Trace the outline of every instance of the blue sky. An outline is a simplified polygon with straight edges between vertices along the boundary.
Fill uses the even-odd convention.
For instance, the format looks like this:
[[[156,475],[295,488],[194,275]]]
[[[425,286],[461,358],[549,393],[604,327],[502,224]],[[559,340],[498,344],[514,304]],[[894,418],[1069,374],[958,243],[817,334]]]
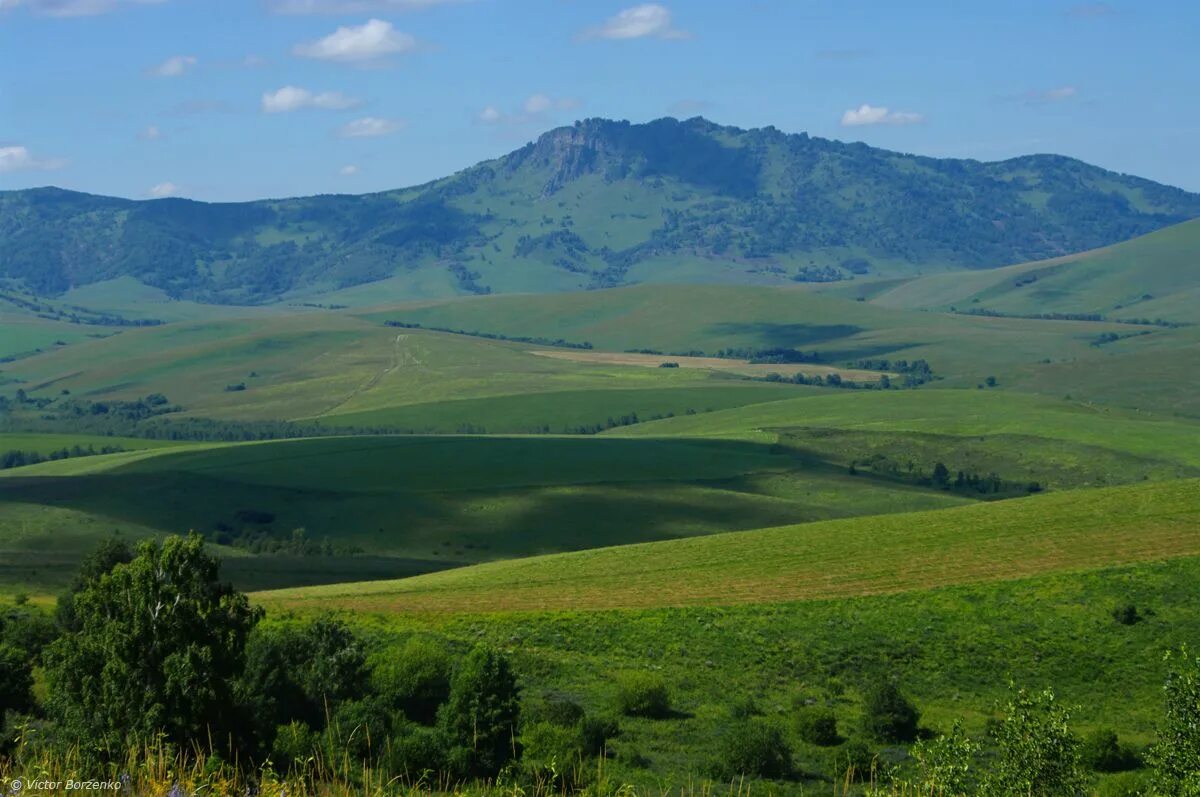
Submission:
[[[642,120],[699,115],[740,127],[765,126],[928,155],[993,159],[1051,151],[1200,192],[1200,62],[1193,37],[1200,28],[1200,5],[1191,0],[1084,2],[1045,0],[670,0],[649,4],[602,0],[0,0],[0,189],[48,185],[136,198],[178,194],[211,201],[336,192],[357,193],[421,183],[512,150],[547,129],[589,116]]]

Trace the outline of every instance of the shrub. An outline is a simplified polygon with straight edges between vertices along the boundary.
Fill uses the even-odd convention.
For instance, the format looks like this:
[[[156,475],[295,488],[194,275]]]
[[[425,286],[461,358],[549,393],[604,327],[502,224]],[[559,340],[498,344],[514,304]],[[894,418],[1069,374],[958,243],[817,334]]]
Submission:
[[[864,693],[863,719],[864,729],[869,737],[881,742],[898,743],[913,742],[917,736],[919,712],[899,690],[895,683],[888,679],[881,679],[871,684]]]
[[[389,741],[386,762],[390,771],[395,775],[402,775],[412,782],[416,782],[432,774],[443,770],[446,766],[445,739],[440,730],[411,723],[400,722],[395,725]]]
[[[551,695],[542,697],[529,702],[522,710],[522,718],[525,723],[530,724],[543,722],[560,727],[573,727],[580,723],[585,717],[585,711],[580,705],[565,697],[558,695]]]
[[[1152,793],[1152,779],[1148,772],[1124,772],[1105,777],[1098,782],[1094,793],[1096,797],[1143,797]]]
[[[802,741],[819,746],[833,746],[838,744],[842,741],[838,732],[836,716],[831,710],[815,707],[801,707],[797,713],[796,720],[797,733]]]
[[[391,717],[383,701],[374,696],[358,700],[349,700],[341,703],[326,730],[326,744],[332,760],[357,764],[372,763],[381,752],[391,730]]]
[[[671,710],[669,690],[664,680],[659,676],[644,672],[630,672],[622,675],[618,680],[618,705],[621,713],[628,716],[655,718],[663,718],[669,715]]]
[[[438,720],[450,746],[447,752],[449,766],[459,775],[494,776],[516,755],[515,745],[519,716],[519,689],[508,659],[499,653],[478,646],[465,657],[452,678],[449,698],[439,711]]]
[[[520,738],[522,749],[522,766],[526,773],[537,780],[550,783],[559,789],[574,789],[580,785],[584,771],[583,762],[585,757],[579,728],[560,725],[545,721],[538,721],[525,726]]]
[[[861,781],[869,779],[876,767],[876,757],[866,743],[860,740],[855,739],[847,741],[834,750],[830,758],[829,775],[835,782],[850,781]]]
[[[779,728],[763,720],[751,719],[736,724],[722,738],[718,751],[709,768],[713,777],[724,780],[730,780],[743,776],[751,776],[778,779],[788,777],[792,771],[792,752]]]
[[[736,699],[731,705],[729,709],[730,716],[735,719],[742,720],[761,715],[762,712],[754,699],[748,696],[744,696]]]
[[[1101,729],[1093,732],[1084,739],[1080,749],[1081,760],[1084,766],[1096,772],[1120,772],[1136,769],[1140,764],[1139,756],[1130,746],[1121,744],[1116,733],[1108,729]]]
[[[373,689],[395,709],[402,711],[407,718],[427,726],[435,721],[438,708],[449,698],[451,661],[444,647],[433,640],[425,637],[412,637],[398,651],[392,652],[376,661],[370,678]]]
[[[275,731],[271,752],[271,759],[285,772],[290,771],[301,772],[309,770],[315,764],[315,756],[318,745],[318,735],[304,723],[294,721],[288,724],[279,726]]]
[[[1131,604],[1125,604],[1115,607],[1112,611],[1112,615],[1115,621],[1120,624],[1129,626],[1134,625],[1143,619],[1135,605]]]

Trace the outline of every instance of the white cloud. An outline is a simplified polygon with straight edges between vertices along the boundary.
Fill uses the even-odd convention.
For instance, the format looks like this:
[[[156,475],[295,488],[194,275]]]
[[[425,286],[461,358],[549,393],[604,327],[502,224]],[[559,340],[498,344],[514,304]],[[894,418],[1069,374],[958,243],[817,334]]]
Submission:
[[[0,12],[24,7],[33,13],[45,16],[62,18],[92,16],[108,13],[127,5],[151,5],[164,3],[168,0],[0,0]]]
[[[403,128],[405,124],[402,120],[397,120],[374,117],[364,117],[348,123],[338,129],[338,136],[344,138],[374,138],[394,134]]]
[[[267,0],[266,4],[271,11],[278,14],[345,14],[381,11],[413,11],[468,1],[466,0]]]
[[[848,110],[842,115],[841,126],[902,125],[915,124],[924,121],[924,116],[918,113],[902,111],[891,111],[886,107],[878,107],[864,104],[857,109]]]
[[[363,25],[339,27],[335,32],[321,39],[300,44],[293,48],[293,53],[298,56],[323,60],[354,63],[362,63],[376,61],[390,55],[401,54],[415,49],[417,42],[413,36],[396,30],[391,23],[377,19],[372,19]]]
[[[1072,99],[1078,95],[1078,90],[1076,86],[1067,85],[1059,87],[1043,90],[1034,90],[1027,92],[1024,98],[1027,103],[1034,104],[1052,103],[1061,102]]]
[[[145,141],[155,141],[160,140],[163,136],[162,131],[155,125],[150,125],[138,133],[138,138]]]
[[[266,113],[285,113],[304,109],[343,110],[361,106],[361,101],[338,92],[330,92],[314,93],[306,89],[293,86],[286,86],[274,92],[263,93],[261,100],[262,111]]]
[[[649,3],[625,9],[609,19],[602,25],[584,32],[582,38],[598,38],[620,40],[636,39],[650,37],[668,39],[678,39],[691,38],[689,33],[674,27],[672,14],[670,10],[661,4]]]
[[[58,169],[66,166],[66,161],[60,158],[50,159],[38,159],[26,147],[14,145],[12,146],[0,146],[0,173],[23,171],[42,171]]]
[[[155,185],[148,189],[147,196],[154,198],[164,198],[177,195],[181,188],[172,182],[167,181]]]
[[[147,70],[148,74],[159,77],[177,77],[184,74],[198,63],[198,59],[194,56],[186,55],[176,55]]]
[[[476,116],[477,120],[486,124],[521,124],[545,121],[546,116],[552,112],[572,110],[581,106],[579,100],[572,98],[554,98],[542,93],[532,94],[523,102],[519,111],[508,114],[495,105],[488,105]]]
[[[357,175],[360,171],[360,167],[353,164],[349,164],[340,168],[338,172],[340,176],[352,176]]]

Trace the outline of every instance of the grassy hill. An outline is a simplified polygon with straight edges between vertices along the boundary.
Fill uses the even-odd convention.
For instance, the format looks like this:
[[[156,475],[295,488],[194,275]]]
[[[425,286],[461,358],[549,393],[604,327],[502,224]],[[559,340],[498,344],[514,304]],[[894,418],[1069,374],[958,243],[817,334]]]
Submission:
[[[321,293],[346,303],[363,299],[353,287],[382,280],[374,295],[398,299],[489,292],[567,291],[636,282],[777,284],[994,266],[1062,255],[1115,243],[1200,215],[1200,196],[1055,156],[1033,156],[992,163],[919,157],[774,130],[722,127],[699,118],[681,122],[670,118],[639,125],[595,119],[554,130],[513,153],[427,185],[366,196],[331,196],[213,205],[177,199],[137,202],[48,189],[0,193],[0,273],[45,296],[129,277],[173,297],[222,302],[259,302]],[[127,306],[130,299],[106,291],[108,301]]]
[[[1200,221],[1191,221],[1113,246],[1060,258],[959,275],[930,275],[895,285],[873,296],[871,302],[886,307],[947,309],[953,306],[961,311],[1018,314],[1092,314],[1114,319],[1133,318],[1163,319],[1179,322],[1200,323],[1200,225]]]
[[[406,568],[419,561],[427,569],[495,559],[878,512],[965,504],[973,499],[888,480],[853,478],[840,467],[823,467],[812,458],[754,443],[694,440],[664,441],[546,437],[395,437],[379,436],[278,441],[235,445],[199,444],[65,460],[0,472],[0,547],[13,569],[1,576],[35,588],[62,582],[75,561],[101,537],[118,532],[132,538],[198,530],[239,558],[252,551],[254,539],[289,542],[295,529],[304,528],[308,537],[390,560]],[[359,580],[352,561],[326,575],[326,580]],[[57,565],[45,564],[44,552],[58,552]],[[276,573],[271,583],[287,583],[287,575]],[[251,564],[237,559],[232,563],[243,570]],[[252,578],[239,582],[246,586],[262,585]]]
[[[859,518],[494,563],[400,581],[336,585],[262,595],[267,604],[294,608],[315,605],[365,611],[554,611],[704,604],[723,605],[840,598],[917,590],[1200,555],[1200,480],[1062,493],[938,511]]]

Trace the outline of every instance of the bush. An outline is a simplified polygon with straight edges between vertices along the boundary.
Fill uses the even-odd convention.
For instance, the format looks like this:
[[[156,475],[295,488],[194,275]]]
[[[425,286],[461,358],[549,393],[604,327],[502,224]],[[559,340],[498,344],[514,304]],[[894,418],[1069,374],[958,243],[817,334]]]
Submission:
[[[1115,607],[1112,611],[1112,615],[1115,621],[1120,624],[1130,626],[1136,624],[1143,619],[1136,606],[1132,604],[1125,604]]]
[[[1148,773],[1140,772],[1123,772],[1103,778],[1098,782],[1095,792],[1095,797],[1143,797],[1152,793],[1152,779]]]
[[[630,672],[622,675],[618,680],[618,706],[621,713],[628,716],[662,719],[668,716],[671,710],[669,690],[664,680],[659,676],[644,672]]]
[[[341,703],[326,730],[326,744],[332,760],[357,764],[373,763],[382,750],[391,732],[391,716],[384,702],[374,696],[358,700],[351,700]]]
[[[892,743],[907,743],[916,740],[920,713],[901,693],[895,683],[888,679],[880,679],[869,686],[864,693],[864,729],[869,737],[878,741]]]
[[[814,707],[801,707],[797,713],[796,720],[797,733],[802,741],[819,746],[833,746],[839,744],[842,740],[838,732],[836,716],[831,710]]]
[[[286,725],[281,725],[275,730],[273,744],[271,748],[271,760],[284,771],[304,772],[310,770],[314,764],[318,743],[318,735],[304,723],[294,721]]]
[[[1166,708],[1164,724],[1158,729],[1158,739],[1147,756],[1154,767],[1156,784],[1159,792],[1170,797],[1194,797],[1200,794],[1200,658],[1184,649],[1171,658],[1173,665],[1165,682]]]
[[[465,657],[452,678],[449,699],[438,712],[438,722],[449,743],[447,753],[448,763],[455,775],[466,776],[494,777],[516,754],[515,750],[519,716],[519,689],[508,659],[499,653],[478,646]]]
[[[522,710],[522,718],[524,723],[529,724],[543,722],[560,727],[573,727],[579,724],[585,717],[585,711],[580,705],[565,697],[558,695],[551,695],[530,701]]]
[[[1140,757],[1130,746],[1121,744],[1116,733],[1108,729],[1101,729],[1093,732],[1084,739],[1080,749],[1080,755],[1083,765],[1094,771],[1110,773],[1127,771],[1140,767]]]
[[[373,689],[395,709],[403,712],[409,720],[430,726],[436,719],[437,709],[449,698],[451,661],[446,649],[434,640],[423,637],[412,637],[397,651],[392,652],[376,661],[370,678]]]
[[[722,739],[718,751],[709,768],[713,777],[727,781],[743,776],[750,776],[777,779],[788,777],[792,771],[792,751],[779,728],[763,720],[752,719],[738,723],[730,729]]]
[[[386,764],[393,775],[402,775],[411,782],[416,782],[446,768],[445,738],[439,730],[411,723],[396,723],[389,741]]]
[[[836,782],[850,781],[863,781],[869,779],[876,766],[875,756],[867,744],[859,740],[848,740],[832,752],[828,776]]]

